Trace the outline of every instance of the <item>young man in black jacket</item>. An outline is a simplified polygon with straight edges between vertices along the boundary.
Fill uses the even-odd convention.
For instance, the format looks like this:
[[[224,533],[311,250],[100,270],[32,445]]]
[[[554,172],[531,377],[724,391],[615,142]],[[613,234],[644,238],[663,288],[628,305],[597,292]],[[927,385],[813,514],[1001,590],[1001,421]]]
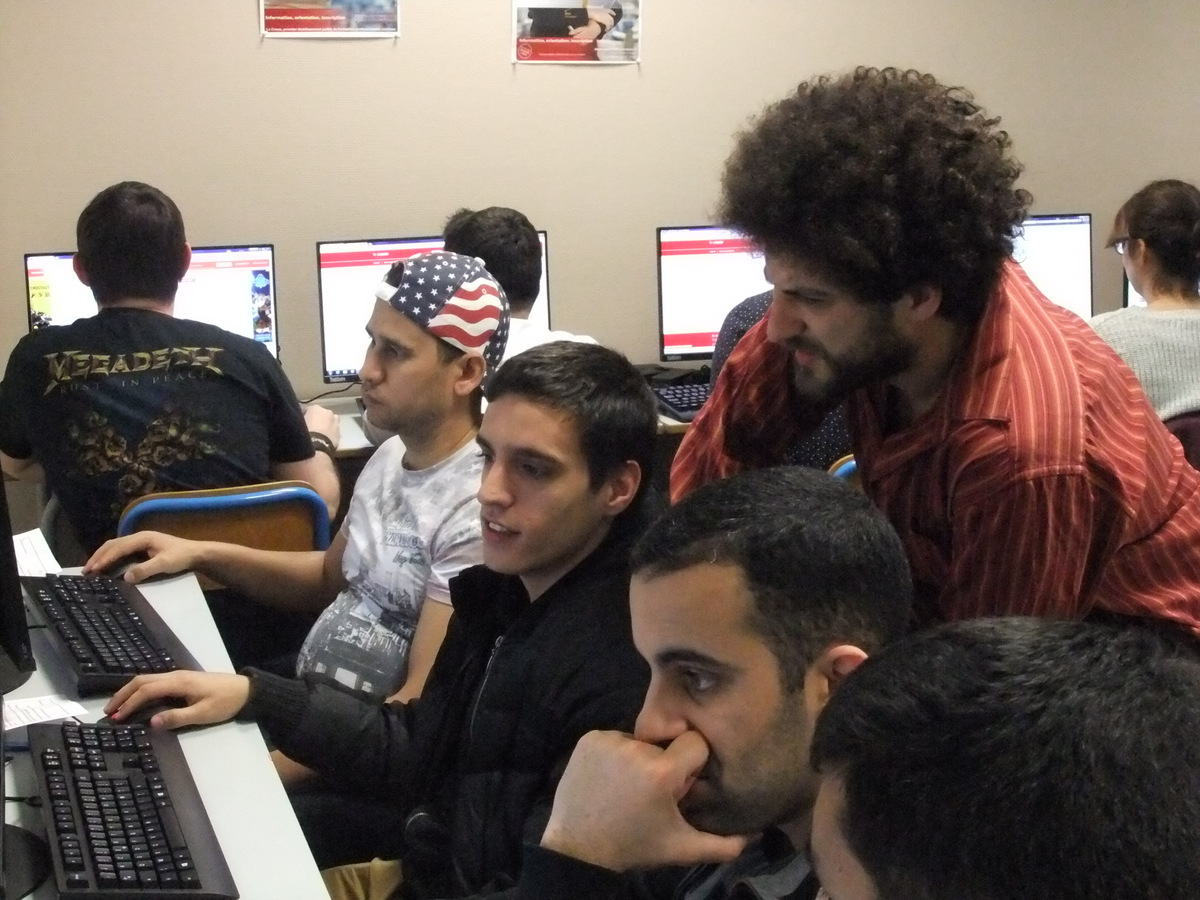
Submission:
[[[469,568],[450,582],[454,614],[421,696],[408,703],[372,703],[317,678],[290,681],[250,669],[242,675],[182,672],[136,679],[116,694],[107,709],[118,720],[153,698],[184,696],[190,705],[157,714],[152,724],[168,728],[240,717],[255,719],[283,752],[367,798],[392,800],[405,817],[401,834],[377,835],[379,851],[395,850],[400,866],[349,867],[331,873],[331,887],[402,873],[401,897],[454,897],[499,891],[513,884],[519,874],[522,842],[542,834],[559,774],[579,737],[596,728],[629,729],[646,689],[649,674],[630,637],[628,552],[643,525],[657,420],[653,398],[638,372],[619,354],[598,346],[560,341],[533,349],[503,364],[488,387],[489,404],[477,437],[485,462],[480,492],[485,566]]]
[[[811,900],[818,888],[806,852],[818,777],[806,763],[815,719],[832,691],[861,661],[906,630],[912,595],[908,565],[900,540],[886,519],[862,494],[828,474],[798,466],[749,472],[700,487],[653,524],[634,549],[630,598],[634,643],[651,668],[651,682],[633,734],[594,732],[581,739],[559,784],[550,820],[538,846],[528,845],[518,896],[542,900],[632,897],[684,900],[739,898]],[[701,863],[691,870],[662,868]]]

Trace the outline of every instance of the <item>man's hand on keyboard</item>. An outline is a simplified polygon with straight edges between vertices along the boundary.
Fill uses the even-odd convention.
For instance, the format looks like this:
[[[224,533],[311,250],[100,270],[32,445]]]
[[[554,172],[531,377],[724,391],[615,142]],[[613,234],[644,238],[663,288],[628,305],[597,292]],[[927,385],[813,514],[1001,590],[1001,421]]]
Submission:
[[[109,574],[131,558],[138,560],[126,569],[122,576],[126,582],[137,583],[155,575],[175,573],[195,569],[199,561],[199,552],[203,542],[188,540],[151,531],[144,531],[107,541],[88,559],[83,568],[84,574]]]
[[[137,676],[113,695],[103,711],[118,723],[125,720],[143,705],[169,698],[181,698],[187,702],[187,706],[165,710],[155,715],[149,724],[155,727],[171,729],[192,725],[212,724],[226,721],[237,715],[246,704],[249,693],[249,678],[240,675],[187,671],[176,671],[163,674]]]

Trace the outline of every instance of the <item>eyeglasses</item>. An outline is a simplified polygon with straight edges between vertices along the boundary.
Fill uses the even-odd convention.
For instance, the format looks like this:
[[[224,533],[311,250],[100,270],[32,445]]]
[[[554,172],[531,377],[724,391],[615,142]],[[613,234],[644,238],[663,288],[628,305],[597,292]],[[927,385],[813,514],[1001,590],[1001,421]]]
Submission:
[[[1112,242],[1111,247],[1120,255],[1124,255],[1128,244],[1129,238],[1125,237]]]

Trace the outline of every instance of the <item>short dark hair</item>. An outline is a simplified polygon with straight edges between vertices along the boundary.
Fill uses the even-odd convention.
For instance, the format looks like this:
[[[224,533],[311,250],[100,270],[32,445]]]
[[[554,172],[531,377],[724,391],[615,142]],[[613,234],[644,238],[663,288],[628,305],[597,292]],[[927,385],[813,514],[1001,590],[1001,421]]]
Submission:
[[[833,694],[817,723],[812,750],[814,768],[840,776],[845,788],[842,833],[882,896],[917,900],[1003,900],[1081,900],[1095,898],[1192,898],[1200,884],[1200,675],[1195,648],[1136,626],[1014,618],[958,622],[914,635],[887,648],[855,670]]]
[[[1200,282],[1200,190],[1190,183],[1175,179],[1165,179],[1149,183],[1126,201],[1116,215],[1108,243],[1109,247],[1123,239],[1143,240],[1153,253],[1169,286],[1194,295]]]
[[[750,471],[704,485],[670,508],[641,538],[632,553],[633,572],[652,576],[672,573],[701,563],[736,564],[754,600],[753,627],[763,636],[778,660],[786,690],[796,690],[803,682],[805,673],[820,653],[834,643],[851,643],[870,653],[904,633],[909,620],[913,591],[907,558],[897,533],[879,510],[863,494],[827,473],[802,467],[777,467]]]
[[[800,84],[795,93],[767,108],[740,136],[724,170],[719,220],[749,236],[767,251],[802,258],[862,302],[890,303],[924,283],[942,289],[941,316],[960,323],[975,323],[982,315],[1031,198],[1027,192],[1013,188],[1022,166],[1009,155],[1011,140],[963,88],[941,86],[932,76],[918,72],[861,67],[840,77],[825,76]]]
[[[77,250],[98,305],[132,297],[170,300],[175,297],[179,282],[186,272],[186,238],[182,216],[176,204],[162,191],[141,182],[125,181],[108,187],[94,197],[79,216],[76,229]]]
[[[528,312],[539,295],[542,267],[542,247],[536,230],[528,218],[517,210],[494,206],[476,211],[465,208],[459,209],[448,218],[443,229],[444,249],[481,259],[488,271],[499,283],[508,297],[510,308],[520,313]]]
[[[651,489],[658,417],[655,401],[643,376],[622,354],[602,346],[569,341],[558,341],[536,346],[505,361],[495,372],[485,392],[490,404],[509,394],[545,405],[568,415],[578,427],[580,447],[588,465],[590,487],[597,489],[630,459],[642,469],[639,493],[631,507],[637,507],[642,496]]]

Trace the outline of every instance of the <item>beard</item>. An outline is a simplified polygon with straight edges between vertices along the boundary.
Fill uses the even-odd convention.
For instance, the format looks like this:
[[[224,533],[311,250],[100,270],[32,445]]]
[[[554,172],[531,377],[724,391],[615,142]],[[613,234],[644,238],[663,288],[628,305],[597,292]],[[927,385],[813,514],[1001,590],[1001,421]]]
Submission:
[[[729,836],[758,834],[770,826],[784,824],[805,814],[813,802],[813,796],[806,792],[798,792],[794,786],[759,785],[743,793],[732,793],[716,781],[698,781],[691,792],[679,802],[680,813],[691,826],[706,833]],[[698,792],[695,786],[702,786]]]
[[[873,314],[861,340],[841,355],[833,355],[823,347],[800,336],[787,339],[780,344],[793,353],[798,351],[812,357],[815,363],[824,363],[825,375],[819,375],[809,366],[802,365],[793,357],[790,361],[792,391],[796,399],[803,404],[814,404],[829,408],[839,405],[854,392],[893,377],[911,367],[916,360],[917,346],[898,332],[887,317],[887,308],[880,307],[877,314]]]
[[[426,439],[435,432],[441,417],[440,413],[432,408],[397,410],[380,406],[371,410],[367,418],[371,426],[386,432],[401,434],[405,443],[416,443]]]
[[[805,763],[811,744],[811,723],[801,706],[802,701],[798,695],[789,695],[774,719],[755,741],[726,757],[710,747],[709,756],[688,793],[679,802],[680,813],[689,824],[702,831],[720,835],[747,835],[760,833],[769,826],[782,826],[807,818],[815,801],[817,777]]]

